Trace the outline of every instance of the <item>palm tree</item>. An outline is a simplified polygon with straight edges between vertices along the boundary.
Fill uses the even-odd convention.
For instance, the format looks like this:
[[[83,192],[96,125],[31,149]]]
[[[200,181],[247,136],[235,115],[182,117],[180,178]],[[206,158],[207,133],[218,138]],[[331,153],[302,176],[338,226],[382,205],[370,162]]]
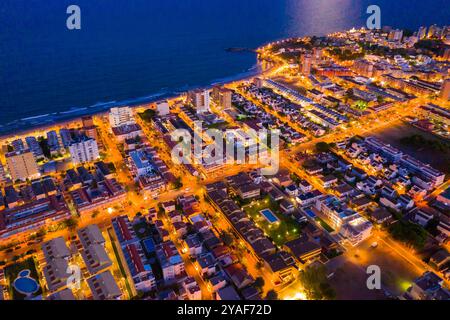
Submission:
[[[276,291],[272,289],[273,290],[269,290],[266,295],[265,300],[278,300],[278,295]]]

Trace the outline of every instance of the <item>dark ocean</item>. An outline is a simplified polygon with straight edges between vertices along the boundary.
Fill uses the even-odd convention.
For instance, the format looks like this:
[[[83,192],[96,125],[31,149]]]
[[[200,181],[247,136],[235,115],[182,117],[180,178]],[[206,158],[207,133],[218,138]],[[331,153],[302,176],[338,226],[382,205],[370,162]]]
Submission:
[[[132,103],[183,91],[196,86],[204,86],[255,72],[256,58],[254,54],[229,52],[225,49],[232,47],[254,48],[270,41],[293,36],[318,35],[365,25],[367,7],[372,4],[380,5],[382,12],[382,24],[415,30],[421,25],[450,24],[450,8],[448,0],[414,1],[410,0],[186,0],[0,0],[0,131],[11,130],[19,119],[46,115],[50,116],[29,120],[33,122],[44,121],[59,112],[72,112],[95,105],[100,110],[103,104]],[[66,8],[74,3],[81,8],[81,30],[69,31],[66,27]]]

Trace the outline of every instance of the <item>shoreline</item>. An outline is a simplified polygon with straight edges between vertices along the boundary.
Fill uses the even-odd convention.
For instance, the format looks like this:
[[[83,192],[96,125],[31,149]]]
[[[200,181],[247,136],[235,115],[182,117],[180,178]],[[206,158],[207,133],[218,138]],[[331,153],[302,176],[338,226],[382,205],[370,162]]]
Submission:
[[[85,107],[74,107],[67,110],[46,114],[28,117],[16,120],[4,125],[0,125],[0,139],[4,140],[34,132],[38,129],[41,130],[55,126],[72,123],[83,116],[92,116],[105,114],[112,107],[128,106],[134,109],[140,107],[160,101],[168,99],[173,99],[181,96],[187,92],[196,88],[211,88],[217,85],[223,85],[239,81],[244,81],[258,76],[264,73],[260,65],[259,60],[257,63],[245,71],[232,76],[212,80],[209,84],[205,86],[193,85],[181,90],[175,89],[171,91],[164,90],[146,96],[119,101],[99,102],[93,105]]]

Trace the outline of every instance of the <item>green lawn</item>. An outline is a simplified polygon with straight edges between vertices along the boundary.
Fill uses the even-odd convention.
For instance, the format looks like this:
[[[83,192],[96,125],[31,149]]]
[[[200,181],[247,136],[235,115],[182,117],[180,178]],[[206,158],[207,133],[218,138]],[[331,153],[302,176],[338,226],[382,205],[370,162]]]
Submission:
[[[280,210],[278,203],[274,201],[268,196],[261,200],[255,201],[244,207],[244,210],[261,229],[278,245],[282,245],[286,242],[295,239],[299,237],[301,230],[300,224],[291,218],[283,215]],[[277,216],[280,221],[276,223],[269,223],[260,212],[260,210],[269,209]]]
[[[330,233],[334,232],[334,229],[325,222],[325,221],[318,217],[315,218],[315,219],[324,229]]]
[[[120,271],[125,280],[126,287],[130,298],[131,297],[133,296],[132,291],[130,285],[128,281],[128,277],[124,267],[122,264],[122,263],[119,252],[118,253],[118,248],[116,248],[115,239],[113,235],[112,234],[112,230],[110,229],[108,229],[108,233],[110,238],[113,250],[116,257]]]
[[[15,300],[24,300],[26,296],[16,291],[13,285],[14,280],[18,277],[19,272],[26,269],[30,270],[30,275],[28,275],[39,283],[39,279],[35,263],[33,258],[29,258],[23,261],[18,262],[8,266],[4,269],[6,279],[10,285],[9,289],[11,297]],[[32,295],[33,297],[38,296],[43,293],[41,286],[38,291]]]

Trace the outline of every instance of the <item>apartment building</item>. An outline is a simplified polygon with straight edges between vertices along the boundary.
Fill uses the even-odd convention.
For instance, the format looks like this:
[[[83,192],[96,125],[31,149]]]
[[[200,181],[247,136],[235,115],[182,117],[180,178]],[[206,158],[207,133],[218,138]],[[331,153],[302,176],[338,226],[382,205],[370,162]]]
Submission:
[[[123,107],[115,107],[110,109],[109,118],[110,126],[113,128],[120,127],[126,125],[131,125],[135,123],[135,122],[131,108],[127,106]]]
[[[6,238],[19,233],[32,230],[36,230],[46,224],[50,221],[54,222],[63,220],[70,217],[70,212],[63,197],[61,196],[49,196],[49,197],[26,204],[8,208],[0,213],[0,238]]]
[[[195,90],[188,93],[188,101],[193,105],[196,110],[197,113],[202,113],[209,112],[210,110],[210,94],[209,90],[205,90],[197,89],[199,90]]]
[[[81,138],[77,141],[72,142],[69,146],[69,151],[71,156],[72,164],[76,165],[97,160],[100,156],[97,142],[95,139],[89,138],[85,136]]]
[[[67,246],[63,237],[59,237],[43,243],[41,247],[45,258],[46,264],[43,268],[44,275],[48,289],[52,292],[67,286],[68,280],[71,274],[68,271],[69,264],[68,262],[71,256],[70,252]]]
[[[11,152],[6,154],[6,163],[10,174],[13,181],[20,180],[33,179],[39,177],[40,173],[36,162],[33,153],[28,149],[21,151],[17,151]]]
[[[115,280],[113,276],[109,270],[107,270],[92,277],[86,280],[89,286],[94,300],[120,300],[122,296],[122,293]]]
[[[115,233],[117,241],[120,245],[121,251],[119,254],[121,259],[127,267],[127,276],[131,279],[134,286],[134,291],[141,291],[146,292],[156,288],[156,280],[151,266],[146,257],[139,238],[136,235],[128,216],[120,216],[112,220],[113,229]]]
[[[185,272],[185,266],[183,260],[172,241],[166,241],[156,246],[156,254],[161,266],[163,273],[163,277],[166,282],[169,282],[184,274]]]

